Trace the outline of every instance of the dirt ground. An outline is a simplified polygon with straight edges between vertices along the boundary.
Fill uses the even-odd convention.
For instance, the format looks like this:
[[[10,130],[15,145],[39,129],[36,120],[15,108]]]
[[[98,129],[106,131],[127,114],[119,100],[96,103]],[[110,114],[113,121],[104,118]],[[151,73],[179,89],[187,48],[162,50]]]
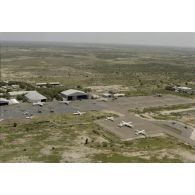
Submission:
[[[104,86],[92,86],[86,87],[92,90],[92,92],[99,94],[101,94],[112,91],[113,93],[117,93],[125,91],[129,91],[129,87],[128,87],[121,85],[108,85]]]

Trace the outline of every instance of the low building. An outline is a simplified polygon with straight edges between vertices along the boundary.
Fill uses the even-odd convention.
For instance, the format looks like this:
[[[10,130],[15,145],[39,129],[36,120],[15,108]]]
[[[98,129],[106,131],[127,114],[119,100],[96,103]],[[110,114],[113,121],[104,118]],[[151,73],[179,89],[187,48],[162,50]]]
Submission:
[[[63,98],[64,99],[69,101],[74,100],[88,99],[89,98],[88,94],[84,92],[79,90],[70,89],[62,92],[61,93],[61,94]]]
[[[47,100],[47,98],[36,91],[27,91],[29,92],[25,94],[25,99],[26,97],[27,101],[32,103],[35,102],[46,102]]]
[[[8,94],[12,97],[16,97],[20,95],[23,95],[29,92],[27,91],[11,91],[13,92],[8,92]]]
[[[20,103],[15,99],[10,99],[9,101],[9,105],[18,104]]]
[[[121,93],[117,93],[112,96],[116,97],[114,98],[123,97],[126,95]]]
[[[112,94],[108,93],[104,93],[102,96],[106,98],[111,98],[112,96]]]
[[[14,89],[19,89],[21,87],[18,85],[12,85],[10,86]]]
[[[39,87],[43,87],[47,86],[47,83],[45,82],[41,83],[36,83],[36,86]]]
[[[8,105],[9,104],[9,100],[8,100],[4,98],[0,98],[0,106]]]
[[[192,88],[186,87],[176,87],[174,88],[176,92],[181,92],[188,93],[192,91]]]
[[[52,86],[60,86],[60,82],[49,82],[48,84]]]
[[[91,99],[96,99],[100,98],[100,96],[95,94],[92,94],[91,97]]]

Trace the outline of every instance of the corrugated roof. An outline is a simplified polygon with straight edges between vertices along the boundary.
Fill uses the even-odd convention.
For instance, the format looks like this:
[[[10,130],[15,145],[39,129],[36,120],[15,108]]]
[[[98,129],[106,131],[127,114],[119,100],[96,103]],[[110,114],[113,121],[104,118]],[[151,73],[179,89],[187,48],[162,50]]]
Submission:
[[[43,99],[47,99],[47,98],[36,91],[29,91],[26,95],[25,93],[25,97],[29,99],[29,100],[36,101]]]
[[[86,93],[82,91],[73,89],[71,89],[61,92],[61,94],[68,96],[76,94],[86,95]]]
[[[4,98],[0,98],[0,102],[8,102],[10,101]]]

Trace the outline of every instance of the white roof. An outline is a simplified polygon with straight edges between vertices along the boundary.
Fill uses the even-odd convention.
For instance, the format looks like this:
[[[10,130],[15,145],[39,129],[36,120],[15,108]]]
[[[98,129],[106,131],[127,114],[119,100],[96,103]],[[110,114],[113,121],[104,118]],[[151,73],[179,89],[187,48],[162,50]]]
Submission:
[[[67,90],[60,93],[67,96],[74,95],[86,95],[86,93],[82,91],[73,89],[71,89]]]
[[[15,99],[10,99],[9,102],[9,104],[19,104],[19,102]]]
[[[47,83],[36,83],[36,85],[47,85]]]
[[[8,102],[10,101],[4,98],[0,98],[0,102]]]
[[[118,93],[114,94],[114,96],[125,96],[125,94],[121,93]]]
[[[26,98],[32,101],[38,101],[43,99],[47,99],[47,98],[36,91],[28,91],[27,95],[26,93],[25,96]]]
[[[51,82],[48,84],[53,85],[57,85],[61,83],[59,82]]]
[[[12,91],[14,92],[9,92],[9,95],[12,96],[22,95],[28,93],[28,91]]]
[[[103,96],[109,97],[113,95],[109,93],[105,93],[104,92]]]
[[[186,90],[191,90],[193,88],[185,87],[177,87],[177,89]]]

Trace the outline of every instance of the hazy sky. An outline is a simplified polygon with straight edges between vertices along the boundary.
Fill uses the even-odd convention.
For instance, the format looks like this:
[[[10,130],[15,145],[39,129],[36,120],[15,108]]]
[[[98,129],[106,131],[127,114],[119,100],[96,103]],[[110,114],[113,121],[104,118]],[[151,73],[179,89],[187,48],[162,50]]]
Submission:
[[[127,44],[150,45],[174,46],[185,47],[195,47],[195,33],[180,33],[176,32],[170,33],[163,32],[157,33],[159,32],[148,33],[142,32],[138,33],[134,32],[125,33],[121,32],[117,33],[111,32],[104,33],[106,32],[73,32],[75,33],[68,32],[54,33],[56,32],[48,33],[43,32],[21,33],[17,33],[14,32],[10,33],[0,33],[0,39],[4,41],[39,41],[60,42],[64,42],[95,43],[112,43]]]

